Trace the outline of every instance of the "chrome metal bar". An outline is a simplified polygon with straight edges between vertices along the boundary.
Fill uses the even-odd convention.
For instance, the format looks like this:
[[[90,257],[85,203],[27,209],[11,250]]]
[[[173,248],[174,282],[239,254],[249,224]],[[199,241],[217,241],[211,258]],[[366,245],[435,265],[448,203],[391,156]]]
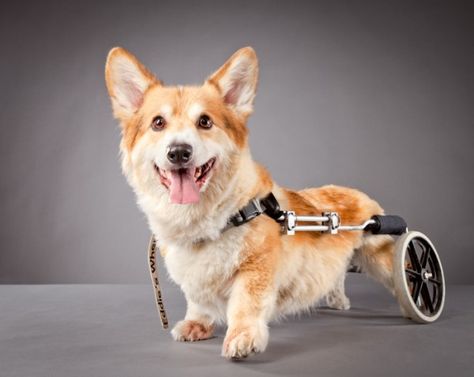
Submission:
[[[307,222],[325,222],[329,221],[329,217],[327,216],[298,216],[297,214],[296,219],[296,221]]]
[[[336,234],[340,231],[351,231],[364,230],[369,225],[375,223],[375,220],[370,219],[359,225],[341,225],[339,215],[335,212],[326,212],[321,216],[314,216],[308,215],[302,216],[298,216],[292,211],[286,211],[284,218],[284,231],[289,235],[293,235],[298,231],[315,231],[324,232],[332,234]],[[297,223],[309,223],[307,222],[320,223],[322,224],[300,225]]]
[[[324,232],[329,230],[329,227],[324,225],[297,225],[292,229],[295,231],[319,231]]]
[[[338,230],[343,231],[360,230],[364,230],[368,225],[376,223],[375,222],[375,220],[370,219],[360,225],[340,225],[338,229]]]

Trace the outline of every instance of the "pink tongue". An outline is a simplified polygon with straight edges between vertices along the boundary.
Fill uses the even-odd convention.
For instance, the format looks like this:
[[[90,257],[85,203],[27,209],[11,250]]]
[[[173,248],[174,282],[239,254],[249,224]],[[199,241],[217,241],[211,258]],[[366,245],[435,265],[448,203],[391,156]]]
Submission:
[[[194,172],[194,169],[184,169],[180,170],[171,171],[171,178],[170,176],[171,183],[169,188],[170,190],[170,198],[172,203],[181,204],[186,204],[195,203],[199,202],[199,189],[194,180],[192,172]]]

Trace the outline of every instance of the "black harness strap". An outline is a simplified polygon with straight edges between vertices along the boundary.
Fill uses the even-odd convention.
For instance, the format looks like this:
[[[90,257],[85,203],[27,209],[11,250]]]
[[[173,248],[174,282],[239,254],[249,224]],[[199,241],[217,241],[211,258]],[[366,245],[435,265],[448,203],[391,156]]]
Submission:
[[[244,224],[255,218],[263,213],[267,215],[273,219],[278,222],[282,215],[283,215],[283,211],[280,210],[279,204],[274,195],[270,192],[265,198],[261,199],[252,199],[247,205],[242,208],[235,214],[229,218],[227,228],[231,226],[239,226]]]

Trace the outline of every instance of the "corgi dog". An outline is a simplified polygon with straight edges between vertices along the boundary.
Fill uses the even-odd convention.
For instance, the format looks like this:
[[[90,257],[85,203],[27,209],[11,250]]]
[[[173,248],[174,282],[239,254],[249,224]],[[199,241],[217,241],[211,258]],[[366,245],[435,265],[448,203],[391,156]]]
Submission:
[[[351,262],[380,282],[393,293],[392,265],[394,242],[391,236],[366,234],[362,231],[342,232],[335,235],[318,232],[299,232],[294,235],[283,234],[279,223],[265,213],[235,227],[228,221],[250,203],[273,194],[283,211],[294,211],[300,215],[318,215],[327,211],[337,211],[343,224],[360,224],[383,211],[379,204],[360,191],[333,185],[296,191],[278,186],[264,167],[253,160],[249,149],[247,119],[252,112],[259,70],[256,52],[250,47],[241,48],[199,86],[167,86],[127,50],[117,47],[110,51],[106,62],[105,77],[114,115],[120,122],[122,137],[120,145],[122,169],[137,198],[138,205],[145,214],[151,231],[155,236],[170,277],[183,291],[188,305],[184,319],[176,323],[170,334],[176,341],[196,341],[211,338],[216,324],[226,324],[227,328],[222,347],[222,356],[229,359],[238,359],[266,350],[269,338],[268,322],[286,315],[308,310],[324,298],[330,308],[348,310],[350,303],[344,292],[345,274]]]

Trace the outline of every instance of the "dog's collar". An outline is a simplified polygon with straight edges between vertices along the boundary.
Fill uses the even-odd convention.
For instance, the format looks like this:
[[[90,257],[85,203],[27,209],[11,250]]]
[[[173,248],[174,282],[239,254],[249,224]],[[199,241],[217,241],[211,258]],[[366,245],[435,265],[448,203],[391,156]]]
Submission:
[[[237,227],[242,225],[250,221],[263,213],[270,217],[276,221],[280,221],[284,213],[284,212],[280,210],[280,207],[278,202],[274,195],[270,192],[267,196],[261,199],[253,198],[247,205],[242,208],[228,219],[227,224],[224,230],[226,230],[233,226]]]

